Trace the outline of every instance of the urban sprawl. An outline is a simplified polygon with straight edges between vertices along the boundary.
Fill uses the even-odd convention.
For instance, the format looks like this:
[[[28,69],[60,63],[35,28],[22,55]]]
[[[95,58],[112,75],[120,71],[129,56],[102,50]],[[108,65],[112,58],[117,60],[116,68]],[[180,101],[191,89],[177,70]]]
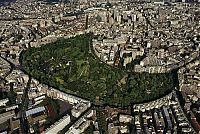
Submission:
[[[163,1],[159,0],[151,1],[114,0],[110,1],[100,0],[80,0],[60,1],[56,3],[48,3],[44,1],[32,0],[17,0],[16,2],[0,7],[0,95],[0,133],[4,134],[11,133],[37,133],[54,134],[58,133],[73,134],[182,134],[200,134],[200,8],[199,1],[189,1],[183,0],[178,2],[174,0],[170,1]],[[44,83],[30,75],[28,71],[21,65],[21,55],[31,48],[39,48],[54,42],[61,38],[67,39],[90,33],[92,33],[91,46],[89,51],[101,62],[111,68],[115,68],[123,70],[128,73],[148,73],[153,75],[174,72],[177,74],[177,86],[169,92],[159,98],[141,103],[132,103],[127,107],[112,105],[104,105],[96,95],[96,102],[93,102],[89,99],[64,92],[58,88]],[[122,87],[127,84],[128,74],[115,84]],[[73,61],[67,61],[66,67]],[[56,78],[62,84],[63,80]]]

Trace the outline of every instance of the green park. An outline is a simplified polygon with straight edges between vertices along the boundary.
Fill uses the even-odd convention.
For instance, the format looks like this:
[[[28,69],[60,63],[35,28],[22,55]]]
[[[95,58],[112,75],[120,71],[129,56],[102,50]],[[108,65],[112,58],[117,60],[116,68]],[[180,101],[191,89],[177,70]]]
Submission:
[[[172,91],[175,87],[176,73],[172,73],[153,74],[145,73],[127,72],[124,68],[112,67],[100,61],[94,54],[90,49],[92,41],[93,35],[89,33],[66,39],[62,38],[59,39],[55,42],[36,48],[32,47],[23,52],[21,56],[21,64],[23,68],[29,75],[43,83],[56,88],[64,92],[89,100],[95,103],[99,103],[107,105],[118,106],[122,107],[127,106],[133,103],[140,103],[150,101],[156,99],[165,95]]]

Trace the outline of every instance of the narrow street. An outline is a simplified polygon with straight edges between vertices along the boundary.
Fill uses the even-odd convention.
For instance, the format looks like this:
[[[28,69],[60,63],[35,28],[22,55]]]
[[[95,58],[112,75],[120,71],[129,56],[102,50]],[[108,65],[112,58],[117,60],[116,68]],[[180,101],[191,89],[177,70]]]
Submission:
[[[21,127],[22,134],[27,134],[29,131],[29,127],[28,122],[26,116],[26,111],[28,108],[29,101],[28,96],[28,91],[30,87],[31,82],[31,78],[29,75],[29,81],[28,79],[27,85],[24,90],[23,92],[22,101],[20,107],[20,112],[19,110],[20,115]]]

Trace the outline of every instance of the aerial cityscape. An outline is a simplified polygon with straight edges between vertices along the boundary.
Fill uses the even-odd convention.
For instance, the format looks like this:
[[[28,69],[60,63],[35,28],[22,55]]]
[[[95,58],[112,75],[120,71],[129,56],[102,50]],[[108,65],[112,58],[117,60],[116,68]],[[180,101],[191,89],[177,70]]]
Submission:
[[[200,134],[200,0],[0,0],[0,134]]]

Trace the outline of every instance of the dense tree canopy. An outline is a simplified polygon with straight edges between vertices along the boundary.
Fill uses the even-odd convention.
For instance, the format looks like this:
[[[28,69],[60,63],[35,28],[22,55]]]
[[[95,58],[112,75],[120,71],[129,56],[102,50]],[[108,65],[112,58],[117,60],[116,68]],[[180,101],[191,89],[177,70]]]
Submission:
[[[174,88],[174,73],[160,74],[136,73],[126,73],[126,71],[122,69],[117,68],[113,68],[102,62],[91,52],[89,50],[91,44],[92,34],[85,34],[81,35],[67,39],[62,38],[55,42],[38,48],[30,48],[23,53],[21,59],[21,63],[24,69],[31,75],[37,79],[41,82],[57,88],[67,93],[73,94],[90,100],[94,102],[96,98],[105,104],[121,106],[126,106],[132,103],[136,103],[151,100],[162,96],[170,91]],[[125,83],[121,81],[125,81]]]

